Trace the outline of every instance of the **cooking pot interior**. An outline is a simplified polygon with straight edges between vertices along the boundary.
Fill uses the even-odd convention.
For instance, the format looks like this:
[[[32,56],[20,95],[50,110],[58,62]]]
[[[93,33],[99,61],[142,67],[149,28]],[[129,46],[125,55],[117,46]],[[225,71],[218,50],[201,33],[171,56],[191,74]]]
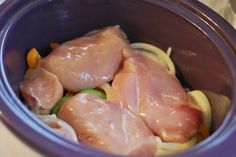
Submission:
[[[90,1],[78,0],[74,1],[62,0],[52,1],[30,4],[12,18],[7,26],[6,35],[5,35],[2,49],[3,53],[4,68],[10,85],[15,94],[20,98],[19,89],[20,82],[22,81],[27,67],[26,62],[26,54],[28,50],[34,47],[44,56],[50,53],[49,43],[54,42],[61,43],[65,41],[82,35],[92,30],[112,25],[119,25],[127,35],[130,42],[144,42],[153,44],[166,51],[169,46],[173,49],[171,56],[177,69],[177,76],[185,88],[192,89],[199,89],[204,91],[207,95],[211,103],[213,115],[212,131],[215,131],[220,125],[229,109],[232,90],[232,81],[230,72],[225,60],[222,55],[222,51],[218,49],[216,44],[210,39],[209,35],[204,33],[197,27],[198,23],[192,23],[166,7],[165,3],[156,1],[156,6],[152,3],[138,0],[128,1],[123,0],[119,1],[110,1],[106,0]]]

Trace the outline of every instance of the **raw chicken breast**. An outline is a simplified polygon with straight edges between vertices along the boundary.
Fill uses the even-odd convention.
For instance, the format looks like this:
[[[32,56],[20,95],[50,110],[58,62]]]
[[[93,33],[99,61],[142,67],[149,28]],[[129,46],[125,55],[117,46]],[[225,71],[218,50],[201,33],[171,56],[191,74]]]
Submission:
[[[112,92],[111,102],[118,104],[128,109],[142,118],[148,126],[154,133],[162,138],[162,140],[169,142],[185,142],[195,134],[201,122],[201,112],[197,109],[189,102],[189,98],[176,77],[170,74],[161,66],[157,63],[145,57],[131,49],[124,50],[125,59],[122,70],[116,74],[112,84],[111,90]]]
[[[125,35],[118,26],[112,26],[114,27],[109,27],[90,33],[83,37],[68,41],[63,44],[56,49],[50,54],[41,61],[41,66],[58,76],[58,77],[62,84],[65,89],[72,92],[77,92],[82,89],[89,88],[94,88],[101,84],[106,82],[111,81],[114,75],[117,71],[121,62],[122,58],[122,50],[129,45]]]
[[[20,85],[20,90],[22,95],[26,101],[27,105],[34,111],[37,113],[42,114],[49,114],[52,108],[58,100],[62,97],[63,93],[63,88],[57,77],[53,74],[40,67],[35,68],[37,69],[28,69],[25,75],[24,80]]]
[[[78,94],[73,97],[64,103],[57,116],[62,119],[72,126],[75,130],[78,136],[79,141],[83,143],[98,149],[115,154],[133,156],[137,155],[144,156],[153,156],[155,152],[156,148],[156,139],[150,130],[146,127],[144,123],[140,118],[136,116],[126,109],[122,108],[118,105],[115,105],[92,94]]]
[[[64,121],[60,119],[57,118],[55,114],[53,115],[37,115],[37,117],[51,128],[58,134],[61,135],[66,138],[72,141],[77,142],[78,142],[77,136],[73,128],[68,124]]]

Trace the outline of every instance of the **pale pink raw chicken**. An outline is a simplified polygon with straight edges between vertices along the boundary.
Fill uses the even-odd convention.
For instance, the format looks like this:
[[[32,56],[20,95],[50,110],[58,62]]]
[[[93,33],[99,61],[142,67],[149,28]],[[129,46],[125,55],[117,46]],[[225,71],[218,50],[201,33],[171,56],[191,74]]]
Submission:
[[[74,142],[78,142],[77,136],[73,128],[68,124],[64,121],[58,118],[57,118],[55,114],[51,115],[37,115],[37,117],[51,128],[58,134]]]
[[[65,103],[61,108],[57,116],[72,126],[75,130],[78,136],[79,141],[83,143],[98,149],[108,152],[121,155],[134,156],[154,156],[157,144],[156,139],[152,132],[148,129],[144,123],[140,118],[136,116],[126,109],[102,99],[92,94],[77,94],[67,101]]]
[[[169,73],[159,64],[135,52],[135,50],[128,49],[123,52],[126,58],[123,64],[121,71],[116,74],[112,84],[111,92],[112,92],[111,102],[118,104],[128,109],[142,118],[150,129],[163,140],[169,142],[184,142],[196,134],[198,128],[201,122],[201,112],[197,109],[189,102],[189,98],[176,77]]]
[[[63,95],[63,88],[57,77],[55,75],[40,67],[35,68],[37,69],[28,69],[24,77],[23,81],[20,85],[20,89],[21,93],[25,100],[28,106],[35,112],[41,114],[49,114],[51,110],[56,103]]]
[[[121,29],[117,25],[112,27],[107,27],[101,30],[95,31],[84,36],[64,43],[56,49],[41,61],[40,65],[57,76],[66,90],[73,92],[77,92],[83,89],[88,88],[94,88],[104,83],[112,80],[114,75],[117,71],[122,60],[122,50],[127,47],[128,43],[125,35]]]

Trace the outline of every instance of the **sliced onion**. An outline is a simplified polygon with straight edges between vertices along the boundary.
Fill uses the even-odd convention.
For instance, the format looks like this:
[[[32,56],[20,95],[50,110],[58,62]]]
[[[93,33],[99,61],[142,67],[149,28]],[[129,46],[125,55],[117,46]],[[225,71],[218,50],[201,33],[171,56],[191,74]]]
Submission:
[[[212,119],[212,116],[211,107],[207,97],[206,96],[202,91],[198,90],[195,90],[188,92],[188,94],[191,98],[198,106],[201,110],[203,114],[203,123],[209,130],[210,128],[211,123]]]
[[[144,43],[132,43],[131,46],[132,48],[136,49],[143,54],[148,57],[153,59],[163,66],[165,68],[172,74],[175,75],[175,68],[174,64],[170,58],[171,50],[171,48],[168,48],[167,53],[162,50],[161,49],[150,44]],[[155,57],[157,59],[154,59]],[[154,55],[149,55],[152,54]]]
[[[157,139],[157,150],[155,154],[155,156],[163,155],[172,154],[176,153],[181,152],[190,148],[194,146],[198,141],[198,137],[196,136],[195,136],[188,141],[184,143],[176,143],[162,142],[162,141],[158,136]]]
[[[105,92],[106,96],[106,100],[108,100],[108,101],[112,99],[112,91],[111,87],[109,83],[106,83],[99,86],[99,88],[103,90]]]
[[[184,143],[177,143],[163,142],[158,136],[157,139],[157,147],[156,156],[163,155],[172,154],[180,152],[188,149],[195,145],[199,142],[203,140],[209,136],[209,132],[211,123],[212,117],[211,107],[209,102],[206,96],[202,91],[198,90],[195,90],[188,92],[188,94],[198,107],[199,107],[203,114],[203,122],[200,126],[198,130],[198,133],[188,141]]]

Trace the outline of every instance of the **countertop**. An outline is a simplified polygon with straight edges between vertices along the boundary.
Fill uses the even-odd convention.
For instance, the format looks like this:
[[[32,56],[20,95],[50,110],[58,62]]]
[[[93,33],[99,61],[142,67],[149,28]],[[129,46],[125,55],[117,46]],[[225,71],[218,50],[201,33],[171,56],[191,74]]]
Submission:
[[[16,134],[14,134],[6,124],[0,119],[0,157],[43,157],[43,155],[41,155],[35,150],[30,147],[19,138],[18,138]],[[0,114],[1,116],[1,112]]]

